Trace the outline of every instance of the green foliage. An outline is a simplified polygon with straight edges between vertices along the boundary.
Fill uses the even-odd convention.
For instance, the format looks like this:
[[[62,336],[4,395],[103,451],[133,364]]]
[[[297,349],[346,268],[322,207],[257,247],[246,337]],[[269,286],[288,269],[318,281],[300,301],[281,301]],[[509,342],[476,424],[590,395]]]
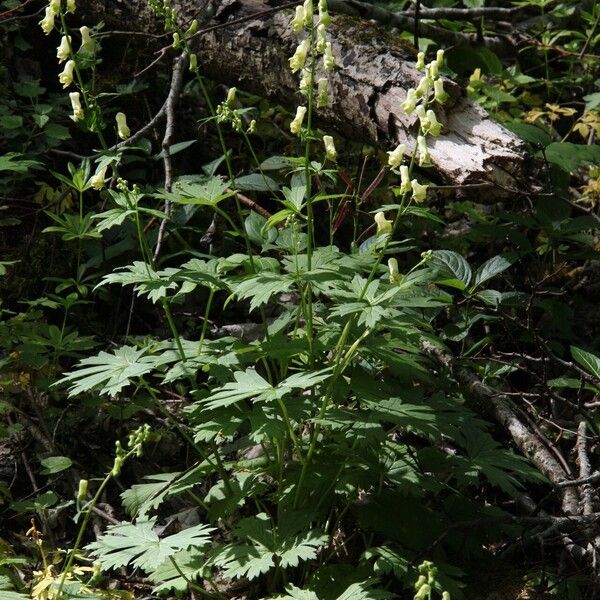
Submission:
[[[147,84],[115,84],[101,68],[100,24],[91,31],[94,48],[69,49],[84,115],[67,113],[65,93],[50,94],[38,79],[23,78],[7,87],[0,103],[0,176],[7,198],[34,196],[49,252],[42,247],[30,290],[0,307],[1,442],[21,448],[24,433],[41,413],[44,427],[32,429],[41,444],[32,462],[48,486],[30,497],[0,483],[0,505],[19,525],[35,543],[27,549],[44,568],[19,571],[25,559],[0,556],[0,598],[131,598],[130,592],[107,589],[110,571],[140,569],[159,595],[196,593],[216,598],[230,597],[239,588],[249,599],[370,600],[398,597],[460,599],[470,576],[495,550],[518,539],[532,554],[539,550],[513,512],[524,493],[544,499],[548,482],[507,440],[506,432],[490,423],[488,407],[456,373],[465,372],[507,392],[522,379],[553,405],[518,404],[520,411],[544,415],[543,429],[556,417],[584,419],[592,431],[598,426],[593,397],[600,388],[600,361],[586,332],[576,334],[568,282],[552,287],[564,271],[575,274],[597,261],[595,205],[571,200],[569,189],[598,158],[598,145],[585,143],[597,126],[598,95],[588,59],[599,11],[583,15],[585,33],[543,27],[537,32],[543,45],[534,65],[505,65],[490,48],[456,44],[442,73],[469,78],[468,94],[529,144],[549,187],[524,206],[485,205],[440,187],[427,207],[417,195],[398,186],[399,173],[366,150],[359,161],[349,145],[342,160],[321,148],[316,81],[327,79],[327,53],[315,43],[300,69],[308,117],[292,128],[294,137],[282,151],[279,135],[254,137],[255,128],[279,126],[281,114],[252,96],[231,94],[213,111],[219,92],[193,68],[193,23],[182,30],[168,2],[148,1],[192,67],[182,100],[189,112],[207,106],[201,137],[160,144],[146,136],[128,140],[142,116],[127,113],[129,133],[113,120]],[[119,477],[121,506],[130,518],[111,525],[87,546],[91,515],[108,518],[101,503],[107,501],[123,517],[113,483]],[[534,573],[530,585],[577,595],[577,583]],[[0,263],[3,284],[27,261],[17,250]],[[557,61],[570,69],[568,78],[550,78],[549,48],[561,48]],[[61,35],[76,35],[63,2],[55,26]],[[568,94],[574,84],[587,91],[578,114]],[[50,148],[90,156],[73,165]],[[434,357],[437,351],[457,357],[454,372]],[[67,523],[60,536],[42,535],[35,522],[47,533],[51,523]],[[420,158],[418,151],[403,159],[413,178]],[[526,5],[554,16],[558,8],[530,0]],[[301,23],[314,43],[319,32],[309,18]],[[561,426],[556,445],[571,441],[571,429]],[[437,105],[427,94],[419,100],[423,108]],[[414,9],[407,2],[381,3],[401,9]],[[539,371],[520,360],[532,354]],[[463,5],[483,8],[485,1],[471,0]],[[571,55],[583,52],[579,67]],[[148,106],[159,101],[146,93]]]

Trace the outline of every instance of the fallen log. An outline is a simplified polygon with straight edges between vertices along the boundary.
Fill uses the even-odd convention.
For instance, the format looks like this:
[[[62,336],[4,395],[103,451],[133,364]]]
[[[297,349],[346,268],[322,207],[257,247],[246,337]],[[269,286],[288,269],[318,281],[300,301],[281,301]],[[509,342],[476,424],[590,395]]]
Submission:
[[[415,115],[406,116],[400,108],[408,89],[417,85],[422,74],[414,68],[414,51],[398,36],[387,32],[377,24],[337,14],[328,33],[337,67],[330,75],[332,102],[330,107],[319,111],[318,118],[323,128],[331,127],[347,138],[388,150],[403,142],[412,151],[416,141],[417,125]],[[172,5],[177,11],[182,24],[188,24],[193,17],[202,16],[201,30],[193,40],[202,73],[213,80],[238,87],[271,99],[292,110],[304,100],[298,92],[298,78],[289,71],[288,60],[299,40],[290,27],[291,9],[272,10],[285,4],[284,0],[173,0]],[[430,152],[435,172],[441,182],[457,185],[485,183],[491,187],[484,192],[487,198],[497,198],[524,187],[524,166],[526,154],[523,142],[490,118],[482,109],[466,98],[459,85],[446,80],[445,87],[451,99],[441,108],[436,108],[438,119],[444,124],[443,134],[430,142]],[[110,22],[126,22],[132,29],[159,32],[161,25],[150,13],[144,0],[123,0],[109,16],[103,9],[103,2],[93,0],[85,10]]]

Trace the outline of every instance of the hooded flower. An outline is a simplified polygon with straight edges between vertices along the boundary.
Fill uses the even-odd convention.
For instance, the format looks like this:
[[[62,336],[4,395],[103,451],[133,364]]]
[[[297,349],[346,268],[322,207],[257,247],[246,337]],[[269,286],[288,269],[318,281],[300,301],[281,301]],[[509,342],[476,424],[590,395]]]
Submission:
[[[445,103],[449,96],[445,91],[443,85],[443,79],[437,79],[434,83],[434,100],[441,104]]]
[[[82,49],[89,53],[93,53],[95,49],[95,42],[91,36],[91,30],[86,26],[81,26],[80,31],[82,37],[82,41],[80,49]]]
[[[413,199],[418,203],[422,202],[426,199],[428,186],[420,184],[416,179],[411,180],[411,185],[413,193]]]
[[[407,95],[405,100],[402,105],[402,109],[406,115],[410,115],[415,110],[417,101],[417,95],[415,89],[412,88],[407,91]]]
[[[76,8],[76,0],[67,0],[66,5],[66,11],[71,14],[75,12]]]
[[[50,6],[48,6],[45,11],[45,15],[43,19],[39,23],[42,29],[46,35],[50,34],[54,28],[55,15]]]
[[[105,183],[105,179],[107,167],[105,166],[94,174],[90,179],[89,183],[94,190],[100,190],[104,187]]]
[[[69,117],[76,122],[84,119],[84,111],[81,105],[80,98],[80,92],[70,92],[69,95],[73,111],[73,114]]]
[[[402,277],[399,272],[397,259],[392,257],[388,259],[389,281],[393,284],[397,284],[401,283]]]
[[[407,147],[403,144],[399,144],[393,151],[388,151],[388,166],[396,169],[400,167],[402,163],[403,157]]]
[[[442,68],[444,64],[444,51],[443,49],[439,49],[436,54],[436,61],[438,68]]]
[[[118,112],[115,116],[117,127],[118,136],[123,140],[125,140],[130,137],[131,133],[126,121],[126,116],[123,112]]]
[[[297,6],[295,10],[295,15],[291,22],[292,27],[295,33],[299,33],[303,30],[304,24],[305,14],[303,6]]]
[[[317,108],[321,108],[327,106],[329,103],[328,84],[328,80],[325,78],[320,78],[317,83]]]
[[[335,59],[332,53],[332,47],[331,42],[327,42],[325,46],[325,50],[323,54],[323,63],[325,70],[330,71],[334,70],[335,64]]]
[[[323,138],[324,148],[325,146],[326,159],[331,160],[329,161],[335,162],[337,157],[336,149],[334,143],[333,137],[326,134]]]
[[[290,124],[290,130],[292,134],[297,135],[301,132],[303,122],[307,109],[305,106],[298,106],[295,118],[294,118]]]
[[[303,5],[304,11],[304,21],[306,26],[312,26],[313,22],[313,0],[305,0]]]
[[[417,56],[417,61],[415,67],[418,70],[424,70],[425,68],[425,53],[423,52],[419,52]]]
[[[193,53],[189,55],[189,71],[193,73],[195,73],[198,71],[197,56],[195,53]]]
[[[316,39],[317,37],[316,45],[316,51],[322,54],[326,51],[326,26],[322,23],[318,25],[317,30]]]
[[[54,15],[58,15],[60,12],[61,4],[61,0],[50,0],[49,7]]]
[[[421,79],[421,80],[415,91],[417,97],[427,97],[432,86],[434,82],[432,78],[427,74]]]
[[[435,137],[441,134],[442,124],[438,122],[435,112],[429,108],[426,113],[426,121],[428,125],[428,133]]]
[[[307,55],[309,48],[309,42],[306,38],[298,45],[293,56],[289,60],[289,62],[292,73],[294,73],[302,69],[306,62]]]
[[[374,217],[375,222],[377,226],[377,235],[389,234],[392,233],[393,222],[387,219],[384,212],[380,211],[380,212],[376,213]]]
[[[427,146],[426,139],[424,136],[419,135],[417,138],[417,145],[419,156],[419,166],[425,166],[429,165],[431,161],[429,153]]]
[[[409,176],[409,167],[403,164],[400,168],[401,181],[400,190],[399,190],[401,194],[405,194],[411,191],[411,182]]]
[[[71,36],[62,36],[60,45],[57,48],[57,57],[59,61],[59,64],[67,60],[70,54],[70,48]]]
[[[63,88],[67,88],[73,81],[73,73],[75,66],[75,62],[72,60],[68,60],[63,70],[59,75],[59,80],[63,87]]]

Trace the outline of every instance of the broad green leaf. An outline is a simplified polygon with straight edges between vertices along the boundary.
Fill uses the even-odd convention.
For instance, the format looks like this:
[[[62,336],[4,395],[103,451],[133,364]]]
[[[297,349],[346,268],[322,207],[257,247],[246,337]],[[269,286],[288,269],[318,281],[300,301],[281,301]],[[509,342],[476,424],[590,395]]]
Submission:
[[[600,359],[597,355],[579,348],[575,346],[571,346],[571,353],[575,361],[585,369],[588,373],[592,375],[600,381]]]
[[[501,273],[510,267],[512,263],[506,258],[502,256],[495,256],[487,261],[478,268],[474,276],[472,289],[474,289],[490,279]]]
[[[41,472],[44,475],[48,475],[55,474],[70,468],[73,464],[71,460],[67,457],[63,456],[53,456],[42,460],[40,464],[44,467]]]
[[[140,568],[147,573],[151,573],[176,553],[187,549],[191,547],[200,548],[207,545],[210,541],[210,534],[215,529],[201,524],[184,530],[176,534],[161,539],[154,531],[155,519],[144,521],[139,521],[135,524],[126,522],[109,526],[106,534],[100,536],[96,542],[91,543],[87,547],[98,559],[105,570],[130,565]]]
[[[266,392],[275,389],[253,369],[249,369],[244,372],[236,372],[234,375],[235,381],[226,384],[216,392],[210,395],[203,400],[207,409],[214,409],[227,406],[248,398],[257,397]]]
[[[42,167],[42,163],[34,160],[28,160],[21,158],[22,154],[14,152],[0,156],[0,171],[9,171],[21,173],[25,173],[30,169],[38,169]]]
[[[375,589],[371,586],[375,585],[368,582],[354,583],[344,591],[336,600],[383,600],[394,597],[394,594],[381,589]]]
[[[566,171],[572,172],[587,164],[596,164],[600,163],[600,146],[594,145],[577,144],[568,142],[554,142],[545,147],[544,156],[548,161],[557,165]]]
[[[438,283],[443,283],[464,289],[469,285],[472,275],[471,269],[467,261],[459,254],[455,252],[447,250],[437,250],[432,252],[432,257],[431,264],[439,269],[443,280],[438,280]],[[451,277],[446,279],[443,277]],[[458,284],[454,283],[458,280]]]
[[[250,310],[253,310],[268,302],[273,295],[289,291],[295,283],[294,276],[268,272],[264,272],[254,275],[237,284],[232,285],[232,289],[237,296],[239,300],[250,300]]]
[[[274,192],[279,190],[279,186],[275,180],[264,174],[257,173],[240,177],[235,179],[236,188],[243,191],[270,191]]]
[[[173,144],[169,148],[169,156],[173,156],[181,152],[189,147],[199,140],[194,139]],[[158,160],[164,158],[164,151],[162,151],[154,156],[153,155],[153,159]]]

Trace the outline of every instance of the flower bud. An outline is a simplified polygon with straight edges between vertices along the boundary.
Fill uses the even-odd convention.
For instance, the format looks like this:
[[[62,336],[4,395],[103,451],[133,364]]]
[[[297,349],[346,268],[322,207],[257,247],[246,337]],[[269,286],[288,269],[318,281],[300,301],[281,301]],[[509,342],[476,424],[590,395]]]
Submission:
[[[385,213],[380,211],[380,212],[376,213],[374,219],[377,226],[377,235],[389,234],[392,233],[393,226],[393,222],[385,218]]]
[[[430,157],[429,152],[427,147],[426,138],[420,135],[417,138],[417,145],[419,156],[419,166],[426,166],[430,164]]]
[[[298,106],[295,118],[292,121],[290,125],[290,130],[292,134],[297,135],[301,132],[303,122],[307,109],[305,106]]]
[[[174,32],[173,35],[173,41],[172,48],[175,49],[179,49],[181,45],[181,41],[180,36],[178,32]]]
[[[67,0],[66,5],[66,12],[71,13],[71,14],[75,13],[76,7],[76,0]]]
[[[388,259],[389,280],[391,284],[397,285],[401,282],[402,278],[399,272],[397,259],[392,257]]]
[[[57,53],[56,55],[58,59],[59,64],[63,62],[69,57],[70,53],[70,48],[71,36],[62,36],[60,45],[57,48]]]
[[[335,147],[333,137],[326,134],[323,138],[324,148],[325,146],[326,159],[335,162],[337,157],[337,153]]]
[[[125,140],[130,137],[130,130],[127,124],[126,120],[126,116],[123,112],[118,112],[115,116],[116,121],[117,125],[117,132],[120,139]]]
[[[95,42],[92,38],[90,34],[90,29],[86,26],[81,26],[80,31],[82,37],[82,41],[81,45],[80,50],[82,49],[89,53],[93,53],[95,50]]]
[[[399,168],[402,163],[403,157],[407,147],[403,144],[399,144],[393,151],[388,151],[388,165],[392,168]]]
[[[420,587],[420,588],[414,596],[414,600],[425,600],[430,596],[431,592],[431,586],[428,584],[426,584]]]
[[[73,111],[73,114],[69,117],[75,122],[85,119],[84,118],[84,111],[81,105],[80,100],[80,92],[70,92],[69,95]]]
[[[326,107],[329,103],[328,84],[328,80],[325,78],[320,78],[317,83],[317,108],[321,108]]]
[[[257,131],[256,130],[257,123],[255,119],[252,119],[246,132],[249,136],[249,134],[253,134]]]
[[[443,49],[439,49],[436,54],[436,62],[439,69],[441,69],[444,65],[444,51]]]
[[[59,75],[59,83],[63,84],[63,88],[67,88],[73,81],[73,73],[75,66],[75,62],[72,60],[68,60],[63,70]]]
[[[445,103],[449,97],[447,93],[444,90],[443,83],[443,79],[437,79],[434,83],[434,100],[441,104]]]
[[[228,91],[227,97],[226,101],[227,105],[231,107],[234,104],[237,92],[237,88],[235,87],[231,87]]]
[[[60,13],[61,5],[61,0],[50,0],[49,7],[55,16],[59,14]]]
[[[310,68],[303,68],[299,86],[300,91],[303,95],[308,96],[311,86],[312,78],[313,76]]]
[[[405,194],[411,191],[411,184],[409,176],[409,168],[405,165],[400,166],[400,171],[401,181],[400,190],[399,190],[401,194]]]
[[[425,68],[425,53],[423,52],[419,52],[417,56],[417,61],[415,67],[418,70],[424,70]]]
[[[48,6],[45,11],[45,15],[43,19],[39,23],[43,31],[47,35],[53,31],[54,27],[55,14],[53,12],[50,6]]]
[[[425,201],[427,196],[427,192],[428,186],[426,185],[419,184],[417,180],[413,179],[411,182],[411,186],[413,191],[413,198],[415,202],[419,203]]]
[[[298,45],[293,56],[289,60],[289,62],[292,73],[294,73],[300,70],[304,67],[306,61],[307,55],[309,48],[309,42],[306,38]]]
[[[291,22],[292,27],[295,33],[300,33],[304,26],[305,14],[303,6],[297,6],[295,11],[295,15]]]
[[[193,19],[188,30],[185,32],[185,36],[191,36],[195,34],[198,30],[199,24],[197,19]]]
[[[88,491],[88,480],[82,478],[79,482],[77,497],[77,499],[80,503],[86,499]]]
[[[195,74],[198,70],[197,59],[197,54],[193,53],[189,55],[189,71]]]
[[[417,95],[415,89],[410,88],[407,92],[406,100],[402,104],[402,109],[406,115],[410,115],[415,110],[417,101]]]
[[[433,80],[437,79],[439,75],[439,69],[438,65],[436,61],[432,61],[432,62],[428,64],[426,68],[428,77],[429,77]]]

